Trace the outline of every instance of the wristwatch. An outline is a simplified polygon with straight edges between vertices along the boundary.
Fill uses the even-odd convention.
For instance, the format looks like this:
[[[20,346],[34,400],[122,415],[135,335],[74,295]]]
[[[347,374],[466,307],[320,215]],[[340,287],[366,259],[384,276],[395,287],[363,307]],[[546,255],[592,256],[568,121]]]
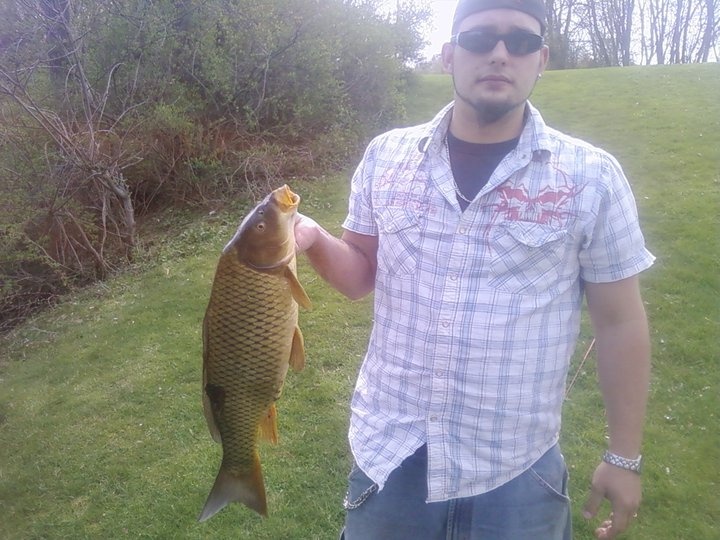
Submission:
[[[602,457],[602,460],[614,466],[640,474],[642,467],[642,455],[640,455],[635,459],[629,459],[615,454],[606,450]]]

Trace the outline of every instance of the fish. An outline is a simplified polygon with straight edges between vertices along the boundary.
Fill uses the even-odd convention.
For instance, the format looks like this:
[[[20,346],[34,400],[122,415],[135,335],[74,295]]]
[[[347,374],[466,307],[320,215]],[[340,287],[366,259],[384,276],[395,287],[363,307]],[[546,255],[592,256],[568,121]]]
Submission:
[[[203,323],[203,410],[212,439],[222,444],[222,460],[216,479],[198,519],[202,523],[233,502],[240,502],[266,518],[268,513],[265,487],[258,450],[260,437],[277,444],[278,436],[276,402],[280,396],[288,368],[299,371],[305,366],[304,340],[298,324],[298,306],[310,309],[311,303],[297,277],[294,234],[294,224],[300,198],[285,185],[268,194],[242,221],[235,234],[222,251],[217,266]]]

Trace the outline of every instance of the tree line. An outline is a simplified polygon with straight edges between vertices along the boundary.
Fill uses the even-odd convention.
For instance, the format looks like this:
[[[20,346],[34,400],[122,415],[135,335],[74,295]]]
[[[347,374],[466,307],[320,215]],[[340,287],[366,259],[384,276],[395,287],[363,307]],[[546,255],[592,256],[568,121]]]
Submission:
[[[551,49],[551,68],[566,68],[592,66],[615,66],[691,63],[716,61],[720,55],[718,48],[718,38],[720,34],[720,22],[716,10],[717,0],[546,0],[548,19],[547,41]]]
[[[0,6],[0,329],[8,327],[74,284],[102,279],[131,262],[139,250],[138,220],[172,206],[205,206],[265,189],[286,176],[312,176],[345,164],[370,135],[402,116],[404,88],[412,79],[407,66],[416,61],[423,42],[419,30],[429,13],[413,0],[400,1],[393,17],[380,14],[377,0],[24,0],[8,0]]]
[[[550,69],[663,64],[701,63],[720,59],[720,19],[717,12],[717,0],[545,0],[547,15],[546,43],[550,46]],[[421,62],[417,67],[422,71],[440,72],[442,69],[439,52],[432,59]]]

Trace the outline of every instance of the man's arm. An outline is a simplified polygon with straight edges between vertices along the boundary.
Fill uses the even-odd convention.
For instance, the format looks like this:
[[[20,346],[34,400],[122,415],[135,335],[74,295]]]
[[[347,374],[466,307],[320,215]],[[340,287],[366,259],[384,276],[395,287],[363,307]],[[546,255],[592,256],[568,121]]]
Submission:
[[[299,214],[295,226],[296,249],[298,253],[304,252],[317,273],[337,290],[351,299],[359,299],[371,292],[374,288],[377,260],[378,238],[374,236],[364,235],[345,230],[341,238],[336,238],[310,218]]]
[[[638,278],[634,277],[611,283],[585,283],[585,292],[596,341],[599,383],[605,404],[609,435],[609,451],[625,458],[634,459],[640,454],[648,391],[650,368],[650,346],[647,320],[640,293]],[[603,498],[608,498],[612,508],[611,518],[603,523],[596,531],[597,538],[612,539],[625,530],[636,513],[641,499],[640,475],[603,462],[595,470],[592,482],[591,493],[584,510],[585,517],[591,517],[596,514]]]

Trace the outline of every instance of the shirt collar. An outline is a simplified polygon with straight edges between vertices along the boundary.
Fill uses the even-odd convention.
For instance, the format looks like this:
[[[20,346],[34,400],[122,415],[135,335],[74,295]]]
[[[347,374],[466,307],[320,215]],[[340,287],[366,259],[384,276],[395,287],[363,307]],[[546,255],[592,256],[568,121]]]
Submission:
[[[539,112],[529,101],[526,106],[527,115],[525,125],[521,134],[517,149],[522,153],[530,153],[535,161],[548,161],[552,150],[551,140],[548,128]],[[427,124],[417,149],[423,152],[437,153],[443,150],[444,141],[450,122],[454,102],[450,102]]]
[[[531,153],[534,161],[548,161],[553,148],[548,126],[545,123],[539,111],[528,102],[526,108],[528,115],[518,144],[518,148]]]

